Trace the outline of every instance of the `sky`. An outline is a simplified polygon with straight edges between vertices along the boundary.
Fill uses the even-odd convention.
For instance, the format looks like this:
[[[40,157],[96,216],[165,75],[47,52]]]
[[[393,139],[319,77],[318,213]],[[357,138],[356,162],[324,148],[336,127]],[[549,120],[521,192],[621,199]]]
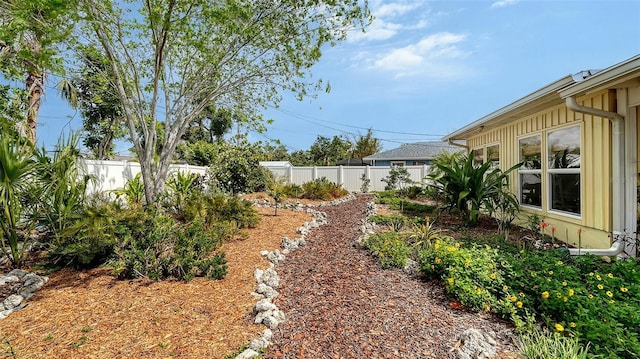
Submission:
[[[291,151],[308,149],[318,136],[332,137],[339,134],[352,139],[371,130],[382,142],[384,150],[394,149],[404,143],[439,140],[444,136],[561,78],[588,69],[603,69],[640,54],[640,1],[583,1],[520,1],[516,0],[486,1],[370,0],[369,4],[375,19],[365,33],[353,31],[344,43],[324,49],[321,61],[312,68],[313,77],[330,82],[331,91],[299,102],[292,94],[283,94],[284,100],[278,108],[270,107],[262,115],[274,121],[264,134],[250,133],[250,139],[264,141],[276,138]],[[61,133],[81,127],[80,115],[66,105],[50,82],[40,114],[39,141],[48,147],[54,144]],[[128,146],[119,146],[119,151],[124,155]]]

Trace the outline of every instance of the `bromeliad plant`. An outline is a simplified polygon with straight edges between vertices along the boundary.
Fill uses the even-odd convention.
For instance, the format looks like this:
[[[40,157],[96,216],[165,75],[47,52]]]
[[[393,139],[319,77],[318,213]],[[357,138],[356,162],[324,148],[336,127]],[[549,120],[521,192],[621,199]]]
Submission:
[[[429,175],[431,184],[445,199],[449,208],[458,210],[463,214],[466,225],[472,227],[477,225],[481,208],[485,208],[490,211],[498,203],[503,203],[513,206],[517,206],[517,199],[508,193],[508,175],[522,164],[516,164],[504,172],[497,168],[492,169],[492,162],[487,162],[479,166],[474,164],[474,151],[468,155],[451,158],[448,162],[440,162],[436,160],[433,164],[437,169]]]

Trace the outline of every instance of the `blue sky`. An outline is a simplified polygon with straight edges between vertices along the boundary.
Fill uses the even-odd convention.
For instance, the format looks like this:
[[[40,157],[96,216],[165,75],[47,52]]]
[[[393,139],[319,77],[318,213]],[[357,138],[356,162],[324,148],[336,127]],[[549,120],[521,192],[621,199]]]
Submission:
[[[336,135],[357,136],[372,128],[376,137],[383,140],[384,149],[395,148],[402,143],[435,140],[564,76],[588,69],[598,69],[608,67],[640,53],[640,1],[520,1],[514,0],[486,1],[370,0],[370,6],[376,18],[366,33],[353,32],[347,41],[335,47],[325,49],[322,60],[312,69],[314,77],[330,81],[332,92],[299,102],[285,93],[285,99],[278,109],[271,108],[263,114],[274,121],[265,135],[251,134],[253,140],[278,139],[291,150],[308,149],[318,135],[329,137]],[[54,143],[61,132],[81,127],[80,117],[60,100],[57,92],[50,82],[47,96],[40,113],[39,139],[48,145]]]

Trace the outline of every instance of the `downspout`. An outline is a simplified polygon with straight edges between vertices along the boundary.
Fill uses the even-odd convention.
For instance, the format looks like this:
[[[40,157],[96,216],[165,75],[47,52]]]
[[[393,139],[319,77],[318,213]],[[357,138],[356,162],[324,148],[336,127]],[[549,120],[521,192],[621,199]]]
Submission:
[[[453,139],[448,139],[447,142],[450,145],[461,147],[465,149],[468,154],[469,150],[469,149],[467,145],[465,145],[453,142]]]
[[[576,100],[575,96],[571,96],[565,99],[566,105],[570,110],[577,112],[601,117],[609,119],[612,125],[612,155],[613,217],[613,231],[612,246],[607,249],[592,249],[570,248],[568,252],[572,255],[580,255],[588,253],[603,256],[615,256],[621,253],[624,249],[624,232],[626,227],[624,214],[625,208],[625,204],[624,167],[625,163],[624,152],[625,144],[624,117],[617,113],[607,111],[579,105]]]

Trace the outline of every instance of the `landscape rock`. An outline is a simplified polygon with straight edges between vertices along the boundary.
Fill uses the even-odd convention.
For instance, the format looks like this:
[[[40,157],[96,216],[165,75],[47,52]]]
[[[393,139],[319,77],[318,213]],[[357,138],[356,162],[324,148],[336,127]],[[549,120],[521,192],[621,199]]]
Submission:
[[[24,299],[25,298],[20,295],[16,294],[12,294],[4,300],[3,304],[4,308],[4,310],[8,310],[13,309],[17,307],[21,304]]]
[[[456,355],[458,359],[484,359],[493,358],[497,352],[496,348],[497,344],[493,333],[482,332],[481,330],[471,328],[466,330],[460,335],[458,343],[459,345],[456,349]]]

